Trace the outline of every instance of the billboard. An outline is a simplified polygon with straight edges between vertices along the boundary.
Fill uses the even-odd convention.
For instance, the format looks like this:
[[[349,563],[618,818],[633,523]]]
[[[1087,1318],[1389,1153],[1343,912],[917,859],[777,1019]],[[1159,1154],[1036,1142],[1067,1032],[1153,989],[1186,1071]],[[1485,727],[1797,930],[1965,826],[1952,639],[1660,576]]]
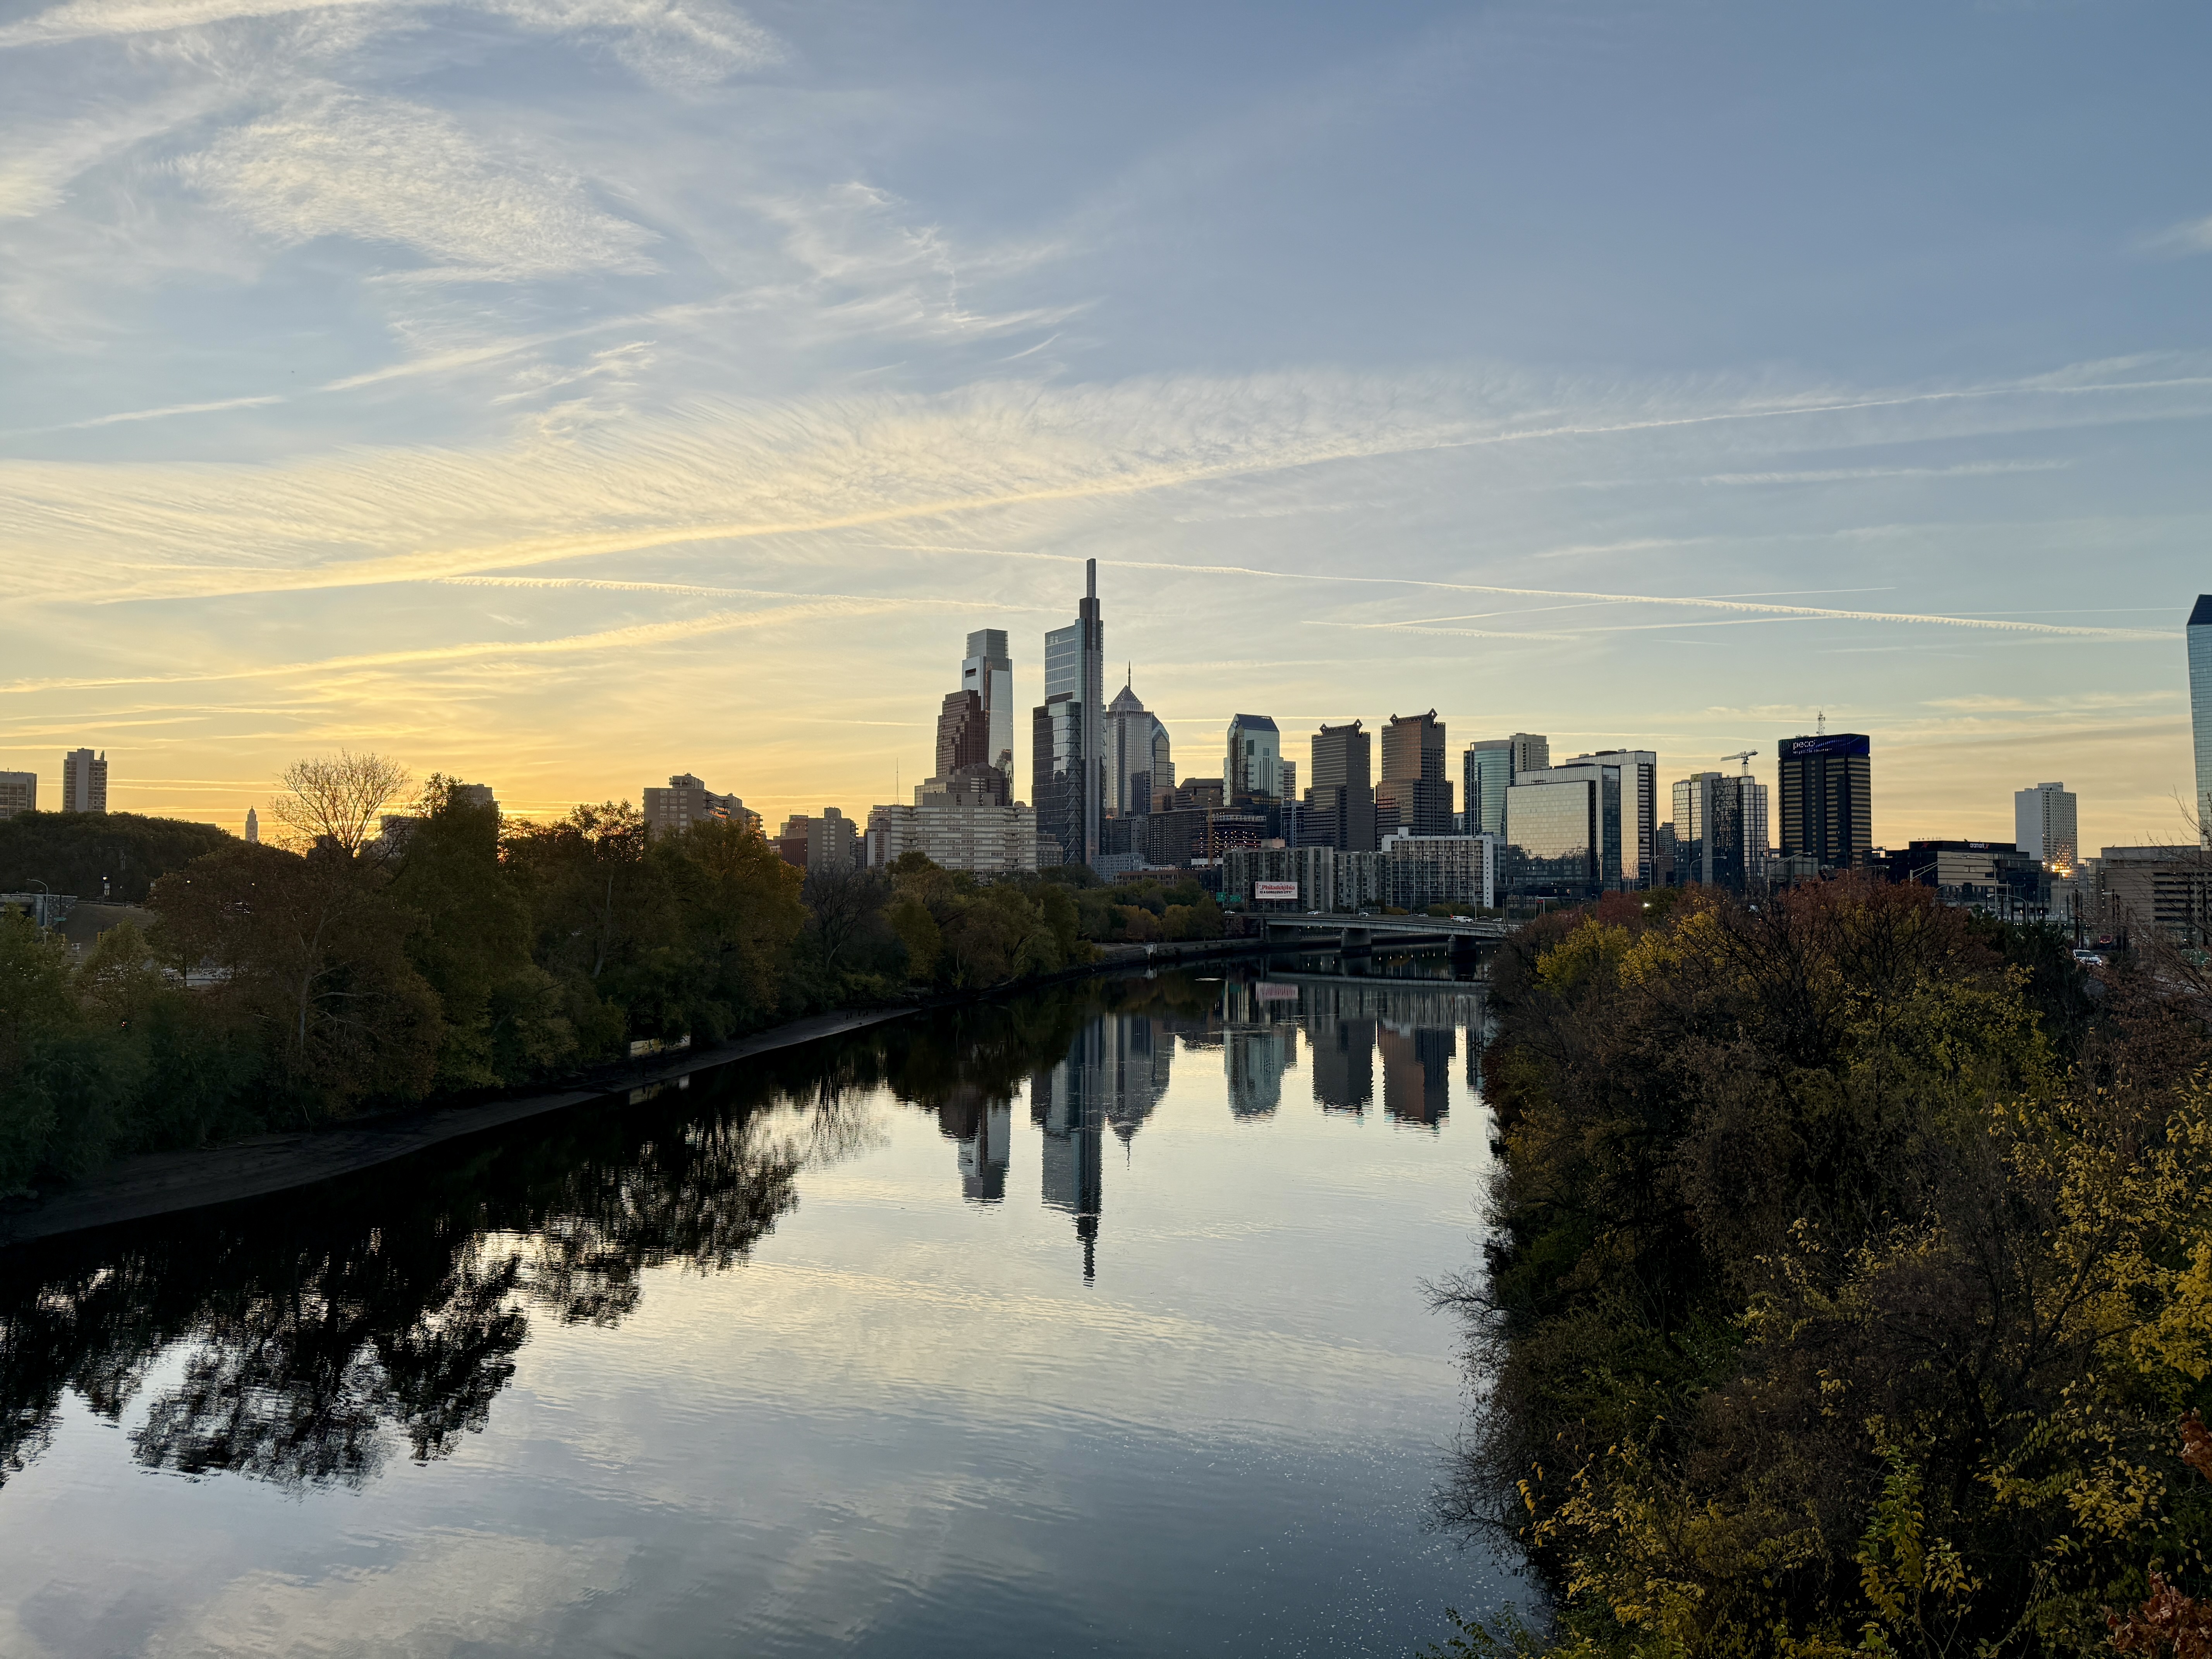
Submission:
[[[1292,881],[1259,881],[1255,884],[1254,893],[1255,899],[1262,901],[1277,900],[1296,900],[1299,895],[1298,883]]]
[[[1839,733],[1782,739],[1779,757],[1785,759],[1823,756],[1870,756],[1870,741],[1866,734]]]

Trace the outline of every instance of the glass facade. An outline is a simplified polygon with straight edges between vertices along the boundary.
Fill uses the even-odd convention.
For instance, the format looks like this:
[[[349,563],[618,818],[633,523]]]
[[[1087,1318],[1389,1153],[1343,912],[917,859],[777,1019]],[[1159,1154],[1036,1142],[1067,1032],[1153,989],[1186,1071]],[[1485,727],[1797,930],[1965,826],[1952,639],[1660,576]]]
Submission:
[[[1778,743],[1781,853],[1784,857],[1811,858],[1822,868],[1848,869],[1866,864],[1871,851],[1870,740],[1865,734],[1831,733],[1783,738]]]
[[[1466,812],[1465,834],[1505,834],[1506,792],[1512,780],[1512,738],[1480,741],[1470,745],[1462,756],[1462,793]]]
[[[1601,818],[1608,793],[1613,803],[1612,842],[1617,861],[1619,841],[1619,780],[1616,769],[1609,791],[1597,776],[1515,782],[1508,791],[1507,819],[1511,828],[1507,859],[1509,882],[1516,896],[1581,898],[1596,890],[1602,879],[1602,858],[1606,840]]]

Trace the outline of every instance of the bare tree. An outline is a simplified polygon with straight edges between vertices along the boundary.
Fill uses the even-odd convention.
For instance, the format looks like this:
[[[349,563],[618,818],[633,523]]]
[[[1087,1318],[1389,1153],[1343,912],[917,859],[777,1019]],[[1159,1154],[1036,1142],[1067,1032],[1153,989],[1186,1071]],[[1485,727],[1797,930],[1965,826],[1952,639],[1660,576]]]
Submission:
[[[371,753],[356,757],[343,749],[338,757],[296,761],[282,775],[286,793],[270,800],[270,813],[287,831],[286,841],[303,850],[325,842],[341,849],[349,857],[357,857],[373,840],[380,813],[392,802],[403,797],[411,780],[407,769]]]

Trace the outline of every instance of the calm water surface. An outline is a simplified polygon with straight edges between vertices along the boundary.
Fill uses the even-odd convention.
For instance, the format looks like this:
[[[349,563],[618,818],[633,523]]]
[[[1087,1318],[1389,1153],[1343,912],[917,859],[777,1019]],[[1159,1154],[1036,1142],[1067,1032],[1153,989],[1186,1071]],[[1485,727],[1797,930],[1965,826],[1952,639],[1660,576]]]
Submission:
[[[1447,1602],[1474,1612],[1511,1598],[1510,1578],[1427,1530],[1426,1498],[1462,1410],[1449,1321],[1427,1310],[1421,1281],[1468,1264],[1488,1123],[1470,1076],[1478,986],[1232,970],[1095,984],[925,1019],[696,1078],[689,1089],[580,1109],[310,1191],[0,1258],[0,1654],[754,1655],[1405,1654],[1438,1633]]]

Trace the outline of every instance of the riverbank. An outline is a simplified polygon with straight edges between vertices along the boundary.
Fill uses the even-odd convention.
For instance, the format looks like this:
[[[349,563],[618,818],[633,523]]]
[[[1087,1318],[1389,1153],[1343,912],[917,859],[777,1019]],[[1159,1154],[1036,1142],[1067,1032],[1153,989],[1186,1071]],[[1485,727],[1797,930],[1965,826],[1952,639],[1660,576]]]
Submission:
[[[725,1043],[599,1069],[558,1090],[465,1103],[425,1106],[364,1117],[332,1128],[262,1135],[201,1148],[128,1158],[51,1195],[0,1205],[0,1247],[267,1194],[355,1173],[447,1141],[632,1090],[663,1085],[705,1069],[858,1030],[926,1011],[1104,974],[1264,953],[1267,947],[1255,939],[1101,946],[1097,960],[1054,974],[972,992],[942,994],[880,1009],[838,1011],[793,1022]]]
[[[459,1104],[422,1107],[365,1117],[331,1129],[263,1135],[213,1146],[130,1157],[51,1195],[0,1206],[0,1247],[278,1192],[365,1170],[448,1140],[631,1090],[665,1084],[698,1071],[865,1029],[917,1012],[917,1004],[878,1009],[839,1011],[798,1020],[740,1039],[598,1070],[559,1090]]]

